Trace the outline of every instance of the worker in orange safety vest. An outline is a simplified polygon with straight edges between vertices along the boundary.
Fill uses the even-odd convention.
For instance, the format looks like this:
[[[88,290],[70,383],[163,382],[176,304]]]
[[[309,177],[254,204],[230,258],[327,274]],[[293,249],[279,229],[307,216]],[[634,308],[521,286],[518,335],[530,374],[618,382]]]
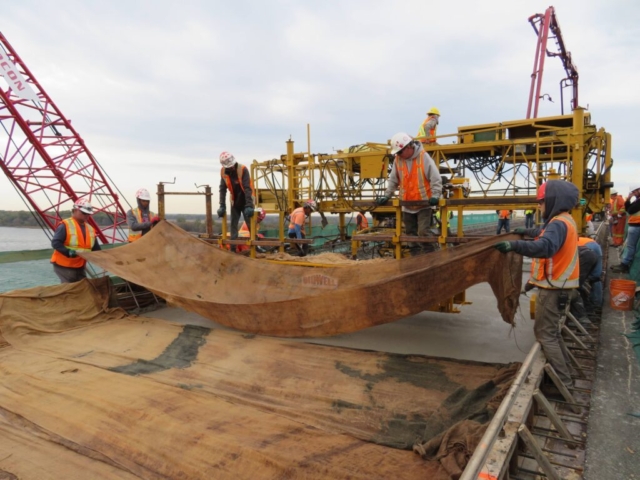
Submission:
[[[231,214],[230,227],[231,239],[234,240],[238,238],[238,226],[241,214],[245,222],[250,226],[250,219],[254,213],[255,202],[253,185],[248,168],[236,162],[235,158],[230,152],[222,152],[220,156],[221,170],[220,174],[221,178],[219,190],[220,194],[218,216],[220,219],[226,215],[226,194],[228,190],[231,197]],[[231,251],[236,251],[236,245],[231,245]]]
[[[578,229],[569,211],[578,204],[579,192],[573,183],[557,180],[549,180],[538,189],[539,208],[544,222],[543,227],[530,229],[518,228],[515,233],[534,237],[536,241],[502,241],[493,246],[502,253],[512,252],[532,258],[531,277],[525,290],[537,287],[539,291],[536,300],[534,333],[542,348],[547,359],[562,381],[568,387],[572,387],[571,370],[569,366],[570,357],[560,333],[560,324],[567,308],[578,294],[580,275],[578,245]]]
[[[384,195],[376,199],[377,205],[384,205],[399,188],[400,199],[406,202],[417,201],[424,202],[420,205],[402,207],[402,217],[406,235],[416,236],[435,236],[430,230],[433,208],[438,205],[442,190],[442,180],[439,170],[431,156],[425,152],[421,143],[415,140],[406,133],[400,132],[391,138],[391,154],[395,155],[394,162],[387,183],[387,188]],[[433,251],[436,247],[435,243],[417,243],[411,247],[416,251]]]
[[[288,234],[289,238],[294,239],[306,239],[305,226],[306,219],[312,212],[317,210],[317,205],[315,201],[309,200],[304,203],[302,207],[298,207],[291,213]],[[309,246],[305,244],[306,245],[295,244],[299,252],[300,256],[306,256],[308,252]]]
[[[369,223],[366,217],[364,212],[358,212],[356,219],[357,231],[361,231],[366,229],[369,228]]]
[[[613,189],[611,190],[610,205],[610,212],[611,216],[610,221],[613,246],[617,247],[622,245],[624,241],[624,234],[626,221],[625,200],[623,196],[618,194],[617,190]]]
[[[100,246],[97,241],[95,231],[88,221],[93,212],[93,208],[87,199],[80,199],[73,204],[71,218],[63,220],[58,226],[52,238],[51,244],[54,250],[51,261],[55,273],[62,283],[74,283],[86,278],[86,260],[78,255],[78,253],[100,250]]]
[[[612,270],[617,273],[629,273],[632,265],[639,249],[640,239],[640,186],[631,191],[627,199],[624,204],[625,211],[628,216],[628,223],[626,243],[626,247],[622,256],[621,263],[612,267]]]
[[[511,215],[513,211],[511,210],[500,210],[495,212],[498,214],[498,223],[497,230],[496,234],[500,234],[504,227],[506,233],[510,233],[510,221]]]
[[[429,145],[436,144],[436,134],[437,126],[439,123],[440,113],[438,108],[432,107],[427,113],[427,118],[423,122],[420,127],[417,135],[417,139],[424,145]]]
[[[266,218],[266,214],[263,209],[259,207],[255,209],[256,219],[256,238],[264,238],[264,236],[258,233],[260,229],[260,225],[262,221]],[[251,237],[250,225],[245,221],[240,228],[238,237],[247,239]],[[249,250],[251,248],[246,245],[238,245],[236,251],[238,253]],[[265,251],[263,247],[257,246],[256,250],[261,253]]]

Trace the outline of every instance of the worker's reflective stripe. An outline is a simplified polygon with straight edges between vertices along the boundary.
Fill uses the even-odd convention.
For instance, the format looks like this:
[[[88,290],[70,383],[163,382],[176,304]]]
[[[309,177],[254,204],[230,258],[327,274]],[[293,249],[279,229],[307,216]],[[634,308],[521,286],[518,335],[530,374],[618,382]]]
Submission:
[[[579,287],[579,265],[578,242],[577,228],[573,219],[568,213],[561,213],[550,221],[562,221],[567,226],[567,234],[564,243],[558,252],[551,258],[534,258],[532,262],[531,273],[531,282],[541,288],[547,288],[570,289]],[[540,236],[545,232],[542,229]]]
[[[85,235],[82,234],[82,230],[75,219],[72,218],[63,220],[66,230],[66,237],[64,245],[67,249],[79,252],[87,252],[91,250],[95,242],[95,231],[92,226],[85,222]],[[83,258],[79,257],[70,258],[55,250],[51,258],[51,262],[67,268],[81,268],[87,263]]]
[[[526,210],[525,213],[525,214],[529,215],[527,214],[533,214],[534,212],[534,210]]]
[[[637,212],[629,216],[629,223],[632,224],[640,224],[640,212]]]
[[[136,241],[142,237],[142,231],[133,231],[130,227],[129,229],[128,240],[130,243]],[[132,210],[132,212],[136,217],[138,223],[142,223],[143,221],[141,209],[137,208]],[[153,212],[149,211],[149,216],[148,214],[149,220],[155,216]]]
[[[624,213],[625,211],[624,204],[624,200],[621,195],[617,195],[615,199],[611,198],[611,206],[612,214],[615,215],[619,213]]]
[[[400,178],[400,198],[405,201],[429,200],[432,195],[429,181],[426,177],[424,169],[424,159],[426,152],[422,151],[419,157],[414,160],[414,164],[410,173],[408,169],[408,162],[396,156],[397,167]],[[421,207],[406,207],[413,209],[420,209]]]
[[[231,196],[232,202],[235,200],[234,195],[233,187],[231,177],[225,173],[225,168],[221,168],[221,176],[224,180],[226,184]],[[242,180],[244,171],[246,167],[238,163],[237,166],[237,173],[239,184],[242,190],[246,194]],[[253,185],[251,177],[250,179],[250,185],[252,192],[252,196],[256,195]]]

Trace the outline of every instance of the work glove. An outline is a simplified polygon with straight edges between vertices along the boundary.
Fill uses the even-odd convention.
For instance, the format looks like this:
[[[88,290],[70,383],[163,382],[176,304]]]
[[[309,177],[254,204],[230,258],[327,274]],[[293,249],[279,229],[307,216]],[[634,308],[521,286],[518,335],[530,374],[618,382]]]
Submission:
[[[158,224],[160,220],[159,216],[155,215],[157,216],[152,217],[150,221],[151,221],[152,225],[153,226],[154,226]]]
[[[69,252],[68,257],[70,258],[74,258],[78,256],[76,251],[74,250],[69,250]]]
[[[513,250],[511,241],[503,241],[498,243],[494,244],[494,248],[495,248],[502,253],[507,253]]]
[[[579,206],[581,207],[585,207],[587,204],[587,200],[583,198],[582,197],[579,201]]]
[[[226,215],[226,207],[224,206],[220,206],[218,210],[217,209],[217,214],[218,218],[221,218]]]
[[[522,227],[518,227],[513,230],[514,234],[525,235],[526,231],[526,228]]]
[[[526,293],[535,288],[536,287],[535,284],[532,283],[528,281],[524,286],[524,292]]]
[[[429,201],[429,204],[432,206],[438,205],[439,199],[436,197],[431,197]]]
[[[376,204],[378,205],[382,205],[386,203],[389,199],[389,197],[385,196],[381,196],[383,197],[378,197],[375,201]]]
[[[246,206],[248,207],[245,207],[243,212],[245,219],[247,219],[252,217],[254,213],[254,208],[252,207]]]

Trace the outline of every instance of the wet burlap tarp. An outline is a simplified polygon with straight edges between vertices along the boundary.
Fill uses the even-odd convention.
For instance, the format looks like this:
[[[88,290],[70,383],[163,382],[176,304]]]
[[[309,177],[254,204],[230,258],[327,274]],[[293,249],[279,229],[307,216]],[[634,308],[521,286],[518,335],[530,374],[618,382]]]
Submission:
[[[87,259],[111,273],[145,287],[173,304],[225,325],[245,332],[287,337],[318,337],[350,332],[393,321],[424,311],[478,283],[489,282],[496,297],[498,310],[505,322],[512,323],[517,309],[522,279],[522,257],[514,254],[503,255],[493,248],[496,237],[479,240],[430,254],[389,262],[360,262],[356,265],[316,268],[279,264],[248,258],[214,247],[167,222],[162,222],[135,243],[107,251],[82,254]],[[500,240],[518,239],[517,235],[503,235]]]
[[[104,279],[0,294],[0,478],[41,479],[187,478],[218,479],[355,479],[456,479],[510,382],[517,365],[506,366],[336,348],[127,315],[122,309],[108,309],[108,281]],[[424,458],[410,450],[416,440],[426,440]]]

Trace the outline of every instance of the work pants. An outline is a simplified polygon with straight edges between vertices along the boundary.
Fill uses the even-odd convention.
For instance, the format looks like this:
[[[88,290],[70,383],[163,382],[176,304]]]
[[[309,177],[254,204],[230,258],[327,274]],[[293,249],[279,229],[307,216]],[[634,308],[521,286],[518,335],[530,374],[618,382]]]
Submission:
[[[540,344],[547,360],[556,372],[565,386],[572,387],[570,360],[569,353],[561,335],[561,326],[560,322],[564,315],[564,311],[560,311],[558,303],[560,294],[564,292],[568,295],[568,301],[572,300],[574,296],[577,296],[575,289],[570,290],[548,289],[539,288],[536,303],[536,308],[534,330],[535,337]]]
[[[498,221],[498,225],[496,234],[500,234],[503,226],[507,234],[508,233],[510,232],[510,219],[506,218],[507,219],[499,219]]]
[[[230,238],[230,239],[235,241],[238,237],[239,231],[239,223],[241,214],[244,219],[250,232],[251,226],[250,218],[244,217],[244,211],[236,209],[232,205],[231,210]],[[231,245],[230,251],[236,252],[236,245]]]
[[[626,242],[626,246],[622,260],[622,264],[626,265],[630,267],[633,261],[635,255],[637,251],[638,244],[640,241],[640,226],[629,226],[628,229]]]
[[[406,235],[415,236],[434,236],[430,229],[432,218],[432,208],[427,208],[418,211],[415,213],[403,212],[403,221]],[[431,252],[435,251],[437,247],[435,243],[412,243],[411,248],[420,249],[424,252]]]
[[[597,258],[594,266],[593,266],[588,274],[588,278],[591,283],[591,292],[590,299],[595,307],[601,307],[603,300],[603,286],[601,281],[602,273],[602,250],[599,244],[595,242],[589,242],[585,246],[594,252],[595,252]]]
[[[78,268],[74,268],[64,267],[54,263],[53,266],[54,273],[56,274],[62,283],[73,283],[78,282],[86,278],[86,271],[85,267]]]
[[[525,228],[533,228],[534,226],[534,214],[532,213],[528,214],[526,214],[525,219]]]

